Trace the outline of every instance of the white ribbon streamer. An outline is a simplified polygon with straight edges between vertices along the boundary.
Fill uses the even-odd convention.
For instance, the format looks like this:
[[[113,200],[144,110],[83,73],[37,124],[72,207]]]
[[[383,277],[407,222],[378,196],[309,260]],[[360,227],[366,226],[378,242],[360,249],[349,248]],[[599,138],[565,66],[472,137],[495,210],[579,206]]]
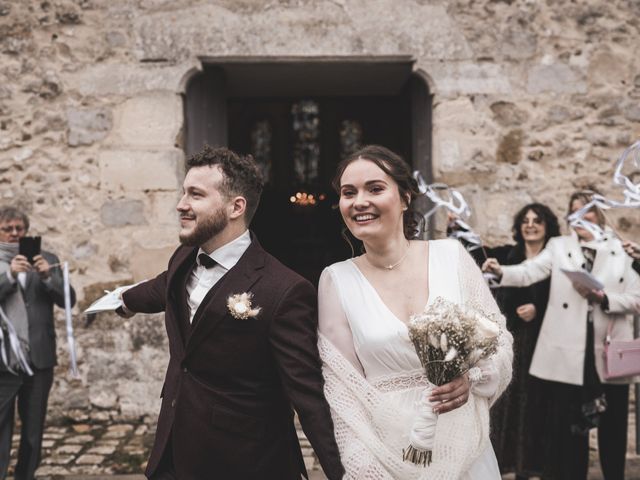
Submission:
[[[70,360],[70,374],[72,378],[78,378],[80,377],[77,365],[77,361],[74,336],[73,331],[70,288],[69,273],[68,262],[63,262],[63,274],[64,296],[66,327],[67,338]]]
[[[461,228],[453,231],[449,234],[449,238],[464,240],[469,245],[466,250],[471,251],[482,248],[482,242],[480,237],[462,218],[467,218],[471,216],[471,210],[463,196],[459,191],[452,189],[447,185],[442,183],[427,184],[420,172],[416,170],[413,172],[413,176],[417,183],[419,191],[434,203],[434,207],[423,215],[426,222],[438,209],[444,208],[455,215],[454,223]],[[441,198],[438,191],[448,191],[451,199],[447,201]]]
[[[445,208],[453,213],[458,217],[468,218],[471,214],[471,211],[463,196],[459,191],[452,189],[447,185],[441,183],[427,184],[420,172],[416,170],[413,175],[418,185],[419,192],[427,197],[434,203],[434,207],[424,215],[425,220],[432,216],[439,208]],[[448,202],[440,197],[437,190],[448,191],[451,198]]]
[[[632,162],[636,168],[640,168],[640,139],[626,149],[616,163],[613,182],[618,185],[622,186],[624,188],[623,192],[625,199],[623,203],[624,206],[640,206],[640,184],[634,184],[627,176],[622,173],[622,169],[630,155]]]
[[[17,367],[29,376],[33,376],[33,372],[30,367],[27,359],[22,349],[21,342],[13,325],[2,308],[0,306],[0,317],[2,321],[2,328],[0,328],[0,347],[2,360],[9,372],[17,375],[18,373],[11,368],[9,359],[6,354],[6,349],[5,344],[6,340],[2,331],[4,327],[7,329],[9,346],[15,357],[17,362]]]
[[[613,180],[614,184],[622,186],[624,199],[622,202],[609,199],[599,194],[593,194],[591,201],[578,210],[567,217],[569,224],[573,227],[578,227],[587,230],[593,235],[596,240],[603,240],[605,235],[604,231],[600,226],[586,220],[584,220],[584,215],[594,207],[604,210],[612,208],[636,208],[640,207],[640,184],[635,184],[621,171],[630,157],[635,167],[640,168],[640,141],[637,141],[625,150],[616,163]]]

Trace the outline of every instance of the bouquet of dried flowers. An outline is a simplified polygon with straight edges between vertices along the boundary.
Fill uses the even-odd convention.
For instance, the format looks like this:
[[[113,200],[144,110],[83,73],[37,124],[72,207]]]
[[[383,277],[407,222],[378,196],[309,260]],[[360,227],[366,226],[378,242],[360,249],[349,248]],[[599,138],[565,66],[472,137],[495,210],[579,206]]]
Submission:
[[[497,322],[478,309],[468,305],[459,305],[438,296],[432,305],[427,306],[423,312],[412,316],[409,323],[409,335],[430,383],[439,386],[449,382],[473,368],[479,360],[489,357],[496,352],[500,329]],[[428,401],[431,386],[422,394],[421,405],[421,412],[415,421],[410,437],[411,446],[403,450],[403,460],[425,466],[431,463],[433,439],[437,417]]]

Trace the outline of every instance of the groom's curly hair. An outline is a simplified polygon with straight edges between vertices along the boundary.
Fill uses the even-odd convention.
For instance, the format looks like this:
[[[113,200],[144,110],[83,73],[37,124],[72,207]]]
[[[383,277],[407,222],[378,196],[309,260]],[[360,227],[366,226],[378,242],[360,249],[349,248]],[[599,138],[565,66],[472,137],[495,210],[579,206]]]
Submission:
[[[219,191],[228,198],[235,196],[243,196],[246,201],[245,220],[248,227],[258,206],[264,185],[263,177],[258,166],[252,156],[238,154],[225,147],[212,147],[205,144],[201,151],[197,152],[187,159],[185,166],[186,172],[195,167],[210,166],[219,166],[223,175],[223,180]]]

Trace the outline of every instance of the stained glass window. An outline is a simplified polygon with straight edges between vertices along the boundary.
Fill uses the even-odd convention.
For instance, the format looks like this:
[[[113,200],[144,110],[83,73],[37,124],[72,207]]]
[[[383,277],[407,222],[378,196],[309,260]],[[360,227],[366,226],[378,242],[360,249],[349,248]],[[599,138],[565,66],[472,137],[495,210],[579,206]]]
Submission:
[[[340,125],[341,158],[344,159],[349,155],[362,147],[362,140],[363,132],[361,124],[354,120],[343,120]]]
[[[291,113],[293,118],[294,144],[293,151],[294,169],[296,180],[301,184],[313,184],[319,177],[320,143],[319,144],[320,130],[319,108],[318,103],[311,100],[303,100],[293,104]]]
[[[272,127],[268,120],[261,120],[255,124],[251,132],[251,147],[253,156],[259,167],[264,178],[265,184],[270,182],[272,162],[271,150],[272,138]]]

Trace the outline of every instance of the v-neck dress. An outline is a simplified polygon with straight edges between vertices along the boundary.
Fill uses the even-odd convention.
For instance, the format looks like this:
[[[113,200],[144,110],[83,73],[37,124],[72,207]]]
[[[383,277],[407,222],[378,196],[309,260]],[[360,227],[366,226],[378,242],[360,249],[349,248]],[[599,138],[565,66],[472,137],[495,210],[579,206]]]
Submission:
[[[402,320],[396,317],[382,300],[375,289],[351,259],[331,265],[329,269],[351,330],[356,354],[363,368],[367,381],[381,391],[398,407],[398,422],[406,422],[404,426],[386,434],[392,435],[397,434],[407,436],[399,441],[409,445],[409,435],[412,423],[417,414],[421,394],[427,384],[423,368],[408,334],[407,319]],[[462,297],[457,265],[453,264],[450,241],[430,241],[428,261],[429,294],[427,308],[438,296],[459,304]],[[495,455],[490,442],[463,478],[471,480],[501,479]],[[429,468],[415,466],[418,475],[410,478],[429,479]]]

